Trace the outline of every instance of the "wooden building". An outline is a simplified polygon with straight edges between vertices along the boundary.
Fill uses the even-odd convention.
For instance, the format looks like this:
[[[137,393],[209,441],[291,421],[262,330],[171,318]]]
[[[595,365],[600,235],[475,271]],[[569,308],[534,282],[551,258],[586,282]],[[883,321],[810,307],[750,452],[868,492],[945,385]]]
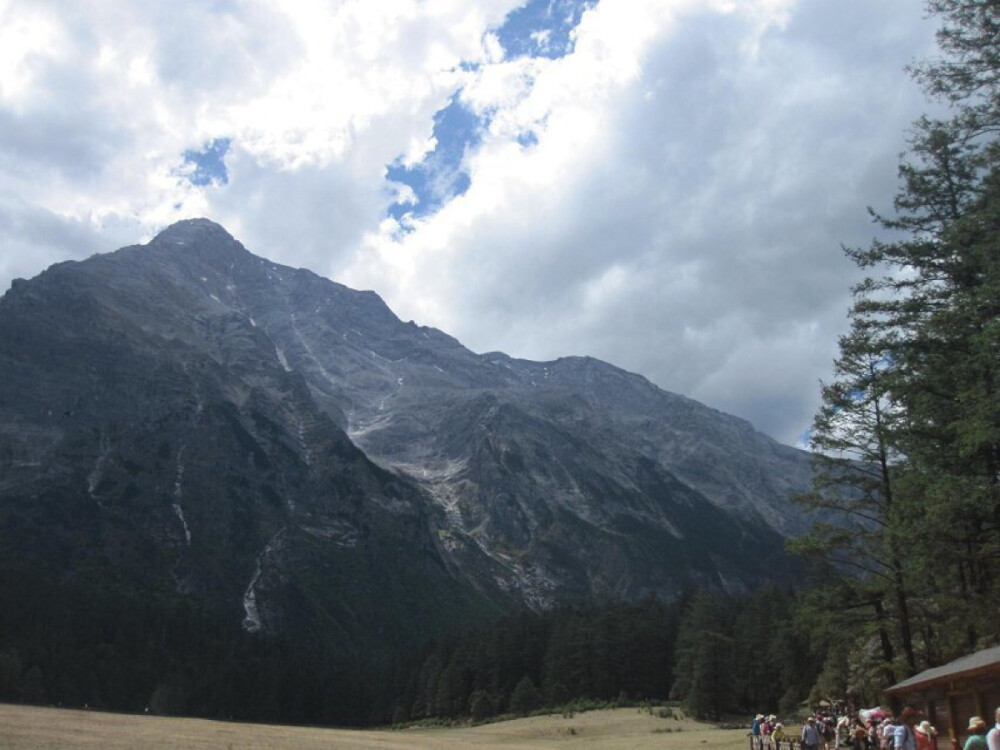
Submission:
[[[958,742],[958,747],[964,746],[969,720],[972,716],[979,716],[986,720],[988,726],[993,726],[995,710],[1000,706],[1000,645],[964,656],[944,665],[927,670],[894,685],[887,690],[896,713],[909,704],[924,711],[927,718],[938,730],[937,747],[942,750],[953,747],[952,738]]]

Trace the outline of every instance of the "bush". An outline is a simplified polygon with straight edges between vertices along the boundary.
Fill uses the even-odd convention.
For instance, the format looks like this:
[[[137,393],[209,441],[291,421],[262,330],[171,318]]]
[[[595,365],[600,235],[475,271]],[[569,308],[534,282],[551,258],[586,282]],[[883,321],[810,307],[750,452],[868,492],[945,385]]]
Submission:
[[[469,704],[469,712],[474,721],[482,721],[494,715],[496,710],[493,702],[488,693],[484,690],[474,690],[470,697]]]
[[[510,711],[519,715],[526,715],[530,713],[538,707],[540,703],[540,695],[538,690],[533,681],[528,676],[524,676],[516,685],[510,699]]]
[[[406,709],[402,705],[397,705],[392,714],[392,724],[396,725],[404,723],[409,720],[409,715]]]

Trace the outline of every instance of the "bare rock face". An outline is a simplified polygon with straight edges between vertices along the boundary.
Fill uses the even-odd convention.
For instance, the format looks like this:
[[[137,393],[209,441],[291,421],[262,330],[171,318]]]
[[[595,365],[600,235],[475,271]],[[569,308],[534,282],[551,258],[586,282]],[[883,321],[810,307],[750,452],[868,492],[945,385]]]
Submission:
[[[252,255],[218,225],[195,219],[168,228],[147,245],[54,266],[33,280],[16,282],[0,301],[0,542],[11,555],[49,572],[212,602],[249,631],[269,631],[312,617],[362,645],[369,636],[512,606],[672,595],[687,582],[739,589],[795,575],[781,551],[781,538],[803,525],[788,496],[809,486],[808,457],[756,433],[749,424],[657,388],[643,378],[594,359],[572,357],[542,364],[470,351],[441,331],[401,322],[374,293],[354,291],[304,270],[289,269]]]

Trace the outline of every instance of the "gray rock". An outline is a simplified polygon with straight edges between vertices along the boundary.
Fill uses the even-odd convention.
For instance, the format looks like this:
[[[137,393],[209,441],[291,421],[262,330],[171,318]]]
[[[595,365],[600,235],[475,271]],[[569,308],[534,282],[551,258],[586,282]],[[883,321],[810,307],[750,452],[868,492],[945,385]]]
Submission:
[[[542,608],[559,602],[632,599],[652,593],[669,597],[688,582],[738,590],[797,575],[781,548],[783,536],[801,529],[805,521],[788,499],[810,485],[808,455],[776,443],[742,421],[656,387],[645,379],[589,357],[569,357],[545,363],[513,359],[501,353],[475,354],[443,332],[400,321],[374,292],[362,292],[252,255],[219,226],[205,219],[173,224],[148,244],[53,266],[33,280],[15,283],[0,303],[0,539],[6,548],[60,576],[93,576],[214,603],[249,630],[277,630],[307,617],[332,622],[357,648],[381,628],[487,613],[520,602]]]

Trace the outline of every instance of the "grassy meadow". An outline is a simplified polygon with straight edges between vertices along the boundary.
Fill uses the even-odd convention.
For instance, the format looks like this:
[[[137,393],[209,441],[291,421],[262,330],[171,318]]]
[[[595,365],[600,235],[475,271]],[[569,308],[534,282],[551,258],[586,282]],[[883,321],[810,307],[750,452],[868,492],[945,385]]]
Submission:
[[[417,728],[398,730],[350,730],[261,725],[7,705],[0,705],[0,750],[190,750],[206,748],[226,750],[415,750],[441,748],[491,748],[497,750],[526,750],[554,748],[606,748],[610,750],[691,750],[735,750],[748,747],[746,730],[727,730],[685,719],[661,718],[644,710],[629,708],[585,712],[568,717],[557,715],[526,718],[466,728]]]

